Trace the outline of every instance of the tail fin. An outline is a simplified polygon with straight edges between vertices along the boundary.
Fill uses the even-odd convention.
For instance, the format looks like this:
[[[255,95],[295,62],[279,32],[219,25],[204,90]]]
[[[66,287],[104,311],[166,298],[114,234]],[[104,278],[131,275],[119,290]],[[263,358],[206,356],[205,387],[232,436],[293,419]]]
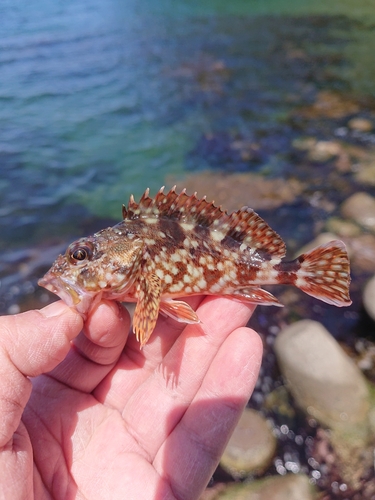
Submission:
[[[300,265],[300,269],[296,272],[297,277],[295,285],[306,293],[327,303],[341,307],[350,305],[351,301],[349,295],[350,273],[350,264],[346,248],[343,242],[339,240],[335,240],[320,246],[298,257],[296,260]]]

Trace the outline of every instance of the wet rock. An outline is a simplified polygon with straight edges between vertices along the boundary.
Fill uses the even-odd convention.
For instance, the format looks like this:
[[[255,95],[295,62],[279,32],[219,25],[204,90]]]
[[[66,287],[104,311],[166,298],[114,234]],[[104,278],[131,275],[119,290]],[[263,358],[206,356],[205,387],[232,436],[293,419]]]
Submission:
[[[215,204],[221,205],[229,211],[237,210],[242,206],[246,204],[257,210],[262,209],[269,209],[276,208],[284,204],[291,203],[303,192],[303,184],[298,181],[293,179],[287,181],[279,178],[273,179],[268,179],[260,175],[247,173],[225,174],[207,171],[188,176],[182,181],[175,182],[175,179],[167,179],[167,183],[172,185],[176,183],[181,187],[186,187],[187,192],[192,192],[197,191],[199,196],[207,195],[207,200],[215,200]]]
[[[313,137],[301,137],[294,139],[292,142],[292,147],[293,147],[298,150],[303,151],[308,151],[314,148],[317,142],[317,139]]]
[[[221,460],[220,465],[234,477],[244,477],[250,474],[259,474],[268,468],[272,460],[276,447],[276,440],[272,433],[271,427],[263,416],[254,410],[250,409],[245,409],[235,430],[228,443]]]
[[[307,152],[307,157],[310,161],[319,162],[325,162],[330,160],[334,157],[339,156],[342,152],[342,147],[340,143],[336,141],[319,141],[312,137],[303,137],[295,139],[292,143],[293,147],[298,150]]]
[[[366,422],[369,406],[368,399],[369,395],[366,382],[361,372],[324,327],[320,323],[309,320],[302,320],[287,327],[277,336],[275,344],[275,350],[281,370],[298,405],[309,414],[325,425],[331,427],[344,422],[356,424]]]
[[[367,488],[371,483],[374,486],[372,479],[368,484],[365,478],[373,477],[373,443],[364,443],[359,432],[349,434],[341,432],[337,429],[329,430],[318,427],[313,449],[311,451],[312,457],[333,481],[331,484],[332,489],[332,493],[340,493],[334,484],[345,484],[347,493],[351,493],[344,498],[362,499],[365,498],[372,499],[375,492],[374,488]],[[366,491],[371,494],[361,496]],[[354,491],[358,492],[356,497]]]
[[[374,186],[375,184],[375,161],[374,159],[374,163],[364,164],[360,164],[356,173],[355,176],[356,181],[367,185]]]
[[[357,117],[358,118],[352,118],[352,119],[348,121],[348,127],[353,130],[365,133],[370,132],[373,128],[373,124],[369,119]]]
[[[354,489],[361,489],[361,478],[366,477],[372,467],[373,456],[372,431],[370,424],[371,406],[370,392],[366,380],[358,368],[321,324],[310,320],[304,320],[295,323],[282,331],[276,339],[275,349],[281,371],[296,402],[305,412],[331,431],[326,433],[327,446],[332,448],[331,468],[335,468],[335,473]]]
[[[345,240],[352,265],[357,268],[367,272],[375,272],[375,235],[369,234],[361,234],[359,236]]]
[[[331,118],[333,119],[342,118],[351,114],[357,113],[360,109],[358,103],[348,97],[336,92],[329,90],[324,90],[318,93],[315,103],[311,106],[304,107],[303,109],[298,110],[298,115],[311,119],[322,118]]]
[[[375,275],[374,277],[370,279],[370,280],[365,287],[363,295],[363,303],[366,310],[370,317],[375,321]]]
[[[341,154],[341,147],[339,143],[332,141],[317,141],[313,147],[309,149],[308,155],[308,159],[315,162],[320,162],[322,163],[328,161],[337,156]]]
[[[288,474],[284,476],[275,476],[260,480],[253,481],[249,483],[229,484],[223,489],[213,496],[202,496],[200,500],[292,500],[313,500],[317,498],[313,488],[309,482],[309,478],[302,474]]]
[[[364,192],[357,192],[351,196],[342,204],[341,209],[342,214],[346,217],[350,218],[367,229],[371,230],[375,232],[375,198]]]
[[[296,252],[295,257],[296,258],[300,255],[309,251],[318,246],[326,244],[332,241],[333,240],[337,239],[337,235],[333,233],[329,232],[324,232],[320,234],[316,237],[316,238],[305,245],[300,249]]]
[[[340,237],[347,238],[356,237],[360,235],[361,231],[360,227],[353,222],[335,217],[331,217],[333,218],[328,219],[326,224],[326,228],[327,228],[329,232],[333,233]]]

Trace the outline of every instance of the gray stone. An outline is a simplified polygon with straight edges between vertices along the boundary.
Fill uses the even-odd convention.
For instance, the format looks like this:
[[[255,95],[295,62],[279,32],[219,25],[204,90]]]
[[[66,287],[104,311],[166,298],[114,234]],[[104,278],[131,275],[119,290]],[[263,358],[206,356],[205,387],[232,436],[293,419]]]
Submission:
[[[342,214],[346,217],[350,218],[369,230],[375,231],[375,198],[364,192],[358,192],[353,195],[346,200],[341,207]]]
[[[366,421],[369,409],[368,390],[364,377],[353,361],[349,358],[325,328],[320,323],[309,320],[304,320],[295,323],[283,330],[278,336],[275,343],[275,350],[282,373],[298,405],[308,414],[329,427],[342,423],[358,424]]]
[[[220,465],[234,477],[244,477],[250,474],[260,474],[270,465],[276,448],[276,440],[273,434],[270,426],[264,417],[253,409],[245,409],[230,439],[221,459]]]
[[[374,277],[370,279],[370,281],[366,284],[363,295],[363,300],[364,306],[367,312],[371,318],[375,321],[375,275]]]

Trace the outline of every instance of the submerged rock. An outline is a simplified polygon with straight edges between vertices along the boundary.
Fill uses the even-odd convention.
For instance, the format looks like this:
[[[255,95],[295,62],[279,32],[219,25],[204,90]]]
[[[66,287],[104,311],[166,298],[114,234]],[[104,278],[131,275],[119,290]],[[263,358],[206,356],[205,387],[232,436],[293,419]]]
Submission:
[[[242,205],[247,204],[255,210],[276,208],[286,204],[292,203],[303,191],[303,183],[293,179],[287,181],[280,178],[276,178],[268,179],[263,176],[249,173],[226,174],[208,171],[197,173],[198,174],[188,176],[182,181],[176,182],[182,187],[186,188],[188,193],[196,192],[206,195],[208,200],[215,200],[215,204],[221,205],[229,211],[238,210]],[[171,179],[167,179],[168,184],[172,184],[176,183]]]
[[[309,482],[309,478],[302,474],[286,474],[288,475],[269,477],[262,480],[258,480],[247,483],[229,484],[215,491],[212,497],[210,494],[210,488],[208,488],[200,500],[314,500],[316,497],[314,489]]]
[[[358,103],[346,96],[340,94],[340,93],[330,90],[322,90],[317,94],[317,98],[315,102],[312,106],[307,106],[297,111],[296,114],[306,118],[313,119],[322,118],[335,119],[344,117],[358,112],[360,110]]]
[[[259,474],[268,468],[272,460],[276,447],[276,440],[273,434],[270,426],[264,417],[253,409],[245,409],[230,439],[221,459],[220,465],[234,477],[244,477],[250,474]]]

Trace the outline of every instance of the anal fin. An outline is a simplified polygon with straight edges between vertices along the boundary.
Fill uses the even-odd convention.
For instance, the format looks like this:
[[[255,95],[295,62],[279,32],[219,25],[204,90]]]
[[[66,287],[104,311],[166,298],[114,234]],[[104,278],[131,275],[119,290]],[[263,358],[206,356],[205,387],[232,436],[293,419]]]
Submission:
[[[167,316],[172,318],[176,321],[190,324],[199,323],[200,321],[196,313],[186,302],[169,299],[166,299],[160,302],[160,311]]]
[[[241,301],[248,302],[260,305],[272,305],[282,307],[284,305],[280,303],[277,298],[273,296],[270,292],[258,287],[249,287],[237,290],[228,295],[225,295],[236,299]]]

